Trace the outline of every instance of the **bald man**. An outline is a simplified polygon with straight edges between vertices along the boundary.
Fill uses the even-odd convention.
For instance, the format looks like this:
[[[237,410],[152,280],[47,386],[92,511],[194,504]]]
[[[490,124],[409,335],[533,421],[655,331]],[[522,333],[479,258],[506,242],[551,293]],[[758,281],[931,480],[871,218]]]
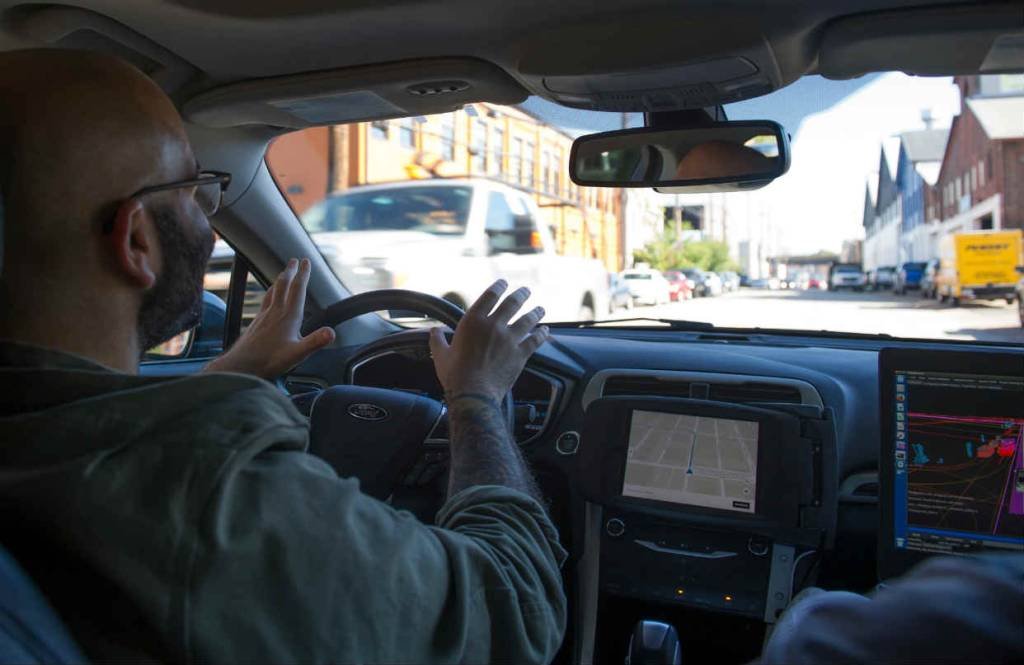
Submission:
[[[699,144],[692,148],[682,157],[677,165],[676,178],[682,180],[697,180],[729,177],[741,174],[751,174],[770,173],[776,170],[773,159],[766,157],[756,150],[733,142],[714,140]]]
[[[523,288],[501,300],[506,284],[493,285],[467,313],[449,345],[438,330],[431,334],[432,355],[449,403],[452,436],[449,496],[433,528],[360,493],[356,481],[339,479],[328,465],[305,453],[309,437],[304,419],[263,377],[275,377],[334,339],[330,328],[299,335],[310,263],[291,261],[268,292],[260,314],[235,346],[197,377],[144,378],[136,373],[142,352],[196,324],[212,233],[206,216],[216,212],[227,175],[200,172],[178,113],[163,93],[140,72],[112,58],[69,51],[28,51],[0,54],[0,179],[4,248],[0,290],[0,502],[4,510],[2,542],[30,571],[89,656],[96,659],[232,662],[380,662],[485,661],[548,662],[561,642],[566,614],[559,567],[565,554],[502,417],[499,402],[548,332],[536,326],[544,312],[536,308],[510,323],[529,295]]]

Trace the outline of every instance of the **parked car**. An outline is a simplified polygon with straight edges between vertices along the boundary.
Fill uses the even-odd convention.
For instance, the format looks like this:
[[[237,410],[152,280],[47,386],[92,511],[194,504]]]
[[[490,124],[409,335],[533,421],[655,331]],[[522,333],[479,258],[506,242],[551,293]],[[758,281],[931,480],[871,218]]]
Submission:
[[[1016,286],[1016,298],[1020,322],[1022,327],[1024,327],[1024,265],[1017,267],[1017,271],[1021,276]]]
[[[940,242],[939,268],[935,280],[936,299],[956,305],[965,300],[992,300],[1005,298],[1011,304],[1015,298],[1015,291],[1018,280],[1015,268],[1022,264],[1022,231],[1018,229],[999,231],[975,231],[946,235]]]
[[[927,264],[924,262],[904,262],[896,273],[893,289],[896,294],[902,295],[911,290],[917,290],[921,288],[921,282]]]
[[[669,283],[661,273],[656,270],[647,268],[625,270],[621,274],[636,304],[657,305],[668,303],[670,299],[670,290]]]
[[[670,294],[670,298],[672,302],[690,299],[693,297],[693,282],[686,277],[681,271],[667,271],[663,274],[669,284]]]
[[[739,287],[751,287],[751,278],[746,273],[740,273],[739,276]]]
[[[706,297],[710,295],[708,290],[706,274],[701,270],[697,268],[688,268],[680,271],[692,282],[692,292],[694,297]]]
[[[762,278],[749,279],[749,287],[755,289],[770,289],[770,279]]]
[[[722,294],[724,290],[723,280],[717,273],[709,271],[704,272],[707,295],[712,296],[717,296]]]
[[[741,284],[740,277],[738,274],[732,271],[725,271],[720,274],[723,285],[723,290],[726,292],[732,292],[738,290]]]
[[[633,297],[630,291],[629,286],[626,282],[619,274],[611,273],[609,276],[609,313],[613,314],[620,310],[631,310],[634,304]]]
[[[870,272],[867,279],[867,286],[870,290],[879,291],[892,289],[895,283],[896,269],[894,266],[882,266]]]
[[[845,288],[857,291],[861,291],[865,288],[866,282],[866,277],[860,266],[856,264],[834,264],[830,270],[829,281],[829,290],[838,291]]]
[[[376,289],[409,288],[443,298],[464,308],[499,277],[532,290],[529,306],[544,306],[549,321],[593,320],[596,313],[608,311],[608,278],[599,260],[558,255],[549,229],[536,221],[541,216],[530,194],[486,179],[462,179],[413,181],[353,188],[319,202],[304,213],[301,220],[343,283],[357,293]]]
[[[931,299],[936,297],[935,286],[935,280],[939,267],[939,263],[938,259],[932,259],[925,263],[920,282],[920,293],[922,297]]]
[[[828,288],[827,280],[820,275],[813,275],[808,280],[806,289],[811,290],[824,290]]]

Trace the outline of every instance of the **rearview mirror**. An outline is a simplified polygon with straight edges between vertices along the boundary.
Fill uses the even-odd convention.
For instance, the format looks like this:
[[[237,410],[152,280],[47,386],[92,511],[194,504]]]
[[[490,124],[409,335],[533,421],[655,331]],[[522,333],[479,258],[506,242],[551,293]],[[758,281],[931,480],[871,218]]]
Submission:
[[[697,191],[731,191],[755,189],[763,186],[787,172],[790,161],[788,136],[780,124],[770,121],[738,121],[717,123],[677,129],[641,128],[582,136],[574,142],[570,157],[570,177],[576,185],[614,187],[653,187],[659,191],[671,193]]]

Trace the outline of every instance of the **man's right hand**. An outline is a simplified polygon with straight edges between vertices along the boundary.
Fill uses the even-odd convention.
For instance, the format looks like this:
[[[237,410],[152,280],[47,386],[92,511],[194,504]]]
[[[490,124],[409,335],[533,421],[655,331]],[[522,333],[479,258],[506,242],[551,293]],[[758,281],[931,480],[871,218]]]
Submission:
[[[534,308],[510,325],[511,320],[531,295],[527,288],[519,288],[498,304],[508,285],[504,280],[499,280],[487,289],[468,310],[456,328],[451,344],[446,341],[442,327],[431,330],[430,347],[438,377],[449,399],[468,394],[486,397],[500,403],[521,372],[527,360],[550,336],[548,327],[535,328],[544,314],[543,307]]]

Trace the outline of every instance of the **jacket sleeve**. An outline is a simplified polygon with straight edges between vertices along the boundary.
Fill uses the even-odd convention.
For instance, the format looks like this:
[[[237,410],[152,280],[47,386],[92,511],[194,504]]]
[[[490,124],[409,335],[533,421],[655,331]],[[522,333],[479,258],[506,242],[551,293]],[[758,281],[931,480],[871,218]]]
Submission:
[[[192,564],[182,586],[185,638],[189,660],[235,662],[376,662],[399,663],[504,661],[520,663],[546,663],[553,657],[564,635],[566,605],[559,568],[565,557],[554,528],[541,506],[527,495],[499,486],[471,487],[450,498],[439,512],[437,526],[425,526],[413,516],[359,493],[357,481],[338,478],[330,467],[313,456],[294,451],[266,451],[227,472],[205,504],[194,540]]]
[[[1024,554],[1013,554],[984,557],[941,557],[927,560],[900,579],[867,597],[843,591],[804,590],[784,613],[758,662],[765,664],[922,662],[955,664],[970,663],[1021,662],[1024,658]]]

